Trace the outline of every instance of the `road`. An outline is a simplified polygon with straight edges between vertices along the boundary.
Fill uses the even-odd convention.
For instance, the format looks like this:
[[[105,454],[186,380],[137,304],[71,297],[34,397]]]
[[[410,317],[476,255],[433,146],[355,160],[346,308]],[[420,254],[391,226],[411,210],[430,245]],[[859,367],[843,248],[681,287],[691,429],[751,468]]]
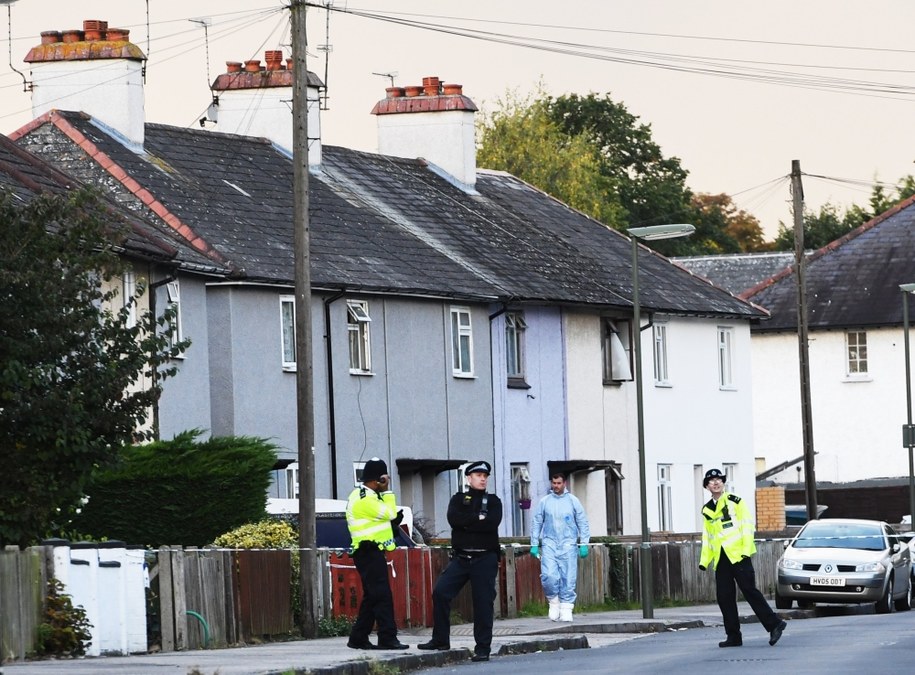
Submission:
[[[813,620],[791,621],[780,642],[774,647],[768,646],[768,636],[758,623],[743,626],[744,647],[721,649],[716,644],[724,637],[722,628],[701,628],[641,636],[591,649],[495,658],[486,664],[465,664],[417,672],[427,675],[450,673],[468,675],[473,667],[485,675],[504,673],[536,673],[585,675],[605,672],[701,674],[735,672],[745,675],[783,673],[797,675],[810,673],[836,675],[847,673],[889,672],[910,667],[915,649],[915,612],[876,615],[844,608],[828,608],[818,611],[819,617]]]

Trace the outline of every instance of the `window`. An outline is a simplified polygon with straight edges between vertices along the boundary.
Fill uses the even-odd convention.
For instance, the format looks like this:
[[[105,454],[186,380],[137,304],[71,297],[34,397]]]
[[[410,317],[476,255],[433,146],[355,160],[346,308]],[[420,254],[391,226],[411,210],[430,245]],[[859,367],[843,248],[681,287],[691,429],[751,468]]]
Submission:
[[[135,327],[137,322],[137,308],[134,296],[136,292],[136,279],[133,270],[129,270],[124,273],[122,280],[122,293],[124,306],[127,310],[127,318],[126,325],[129,329]]]
[[[506,351],[506,366],[509,386],[516,385],[526,386],[524,379],[524,334],[527,326],[521,312],[507,312],[505,323]]]
[[[166,283],[167,303],[167,307],[173,314],[172,330],[169,342],[171,347],[183,340],[182,324],[180,306],[180,289],[178,280],[174,280]]]
[[[846,338],[847,368],[846,374],[852,377],[866,375],[868,372],[867,357],[867,338],[866,331],[846,331]]]
[[[295,324],[295,309],[294,296],[280,296],[281,322],[281,339],[282,369],[288,371],[294,371],[296,368],[296,347]]]
[[[621,472],[621,465],[617,463],[612,463],[605,473],[606,507],[607,531],[608,535],[623,535],[623,517],[622,482],[624,478]]]
[[[471,317],[470,310],[465,307],[452,307],[450,311],[451,317],[452,359],[452,371],[454,376],[473,376],[473,346]]]
[[[608,385],[617,385],[624,381],[629,381],[633,379],[632,373],[630,321],[601,318],[602,344],[603,384]]]
[[[354,374],[367,374],[371,372],[370,338],[370,325],[371,319],[368,312],[368,303],[364,301],[347,301],[348,332],[349,340],[349,360],[350,372]]]
[[[733,338],[733,328],[727,327],[718,327],[718,355],[719,377],[719,386],[722,388],[733,388],[732,362]]]
[[[512,532],[514,536],[524,536],[529,533],[529,519],[532,502],[530,492],[530,486],[531,480],[527,463],[512,463],[511,468],[511,483],[513,507],[512,512]]]
[[[668,327],[667,323],[660,322],[653,325],[654,378],[657,385],[669,385],[668,360]]]
[[[672,514],[671,465],[667,464],[658,464],[658,495],[659,523],[661,531],[673,531]]]
[[[298,498],[299,491],[298,472],[298,462],[294,462],[285,469],[286,483],[286,493],[288,499]]]

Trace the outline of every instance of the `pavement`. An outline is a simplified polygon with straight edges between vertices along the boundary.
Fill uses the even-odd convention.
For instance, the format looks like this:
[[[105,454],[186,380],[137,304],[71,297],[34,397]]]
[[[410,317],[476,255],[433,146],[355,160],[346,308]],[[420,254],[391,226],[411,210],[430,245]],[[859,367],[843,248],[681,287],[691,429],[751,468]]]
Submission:
[[[431,628],[406,629],[399,632],[400,641],[411,646],[405,651],[364,651],[347,648],[346,637],[268,643],[230,648],[87,658],[4,663],[0,675],[93,675],[109,673],[136,675],[178,674],[183,675],[367,675],[380,672],[400,673],[468,661],[473,653],[472,624],[452,625],[450,651],[419,651],[415,646],[430,639]],[[684,607],[655,608],[651,619],[643,618],[641,609],[575,614],[572,624],[550,622],[546,616],[496,620],[493,633],[492,658],[499,659],[522,653],[602,647],[658,632],[722,625],[717,604]],[[815,613],[810,610],[778,611],[784,619],[812,618]],[[749,605],[741,601],[739,608],[742,623],[758,622]]]

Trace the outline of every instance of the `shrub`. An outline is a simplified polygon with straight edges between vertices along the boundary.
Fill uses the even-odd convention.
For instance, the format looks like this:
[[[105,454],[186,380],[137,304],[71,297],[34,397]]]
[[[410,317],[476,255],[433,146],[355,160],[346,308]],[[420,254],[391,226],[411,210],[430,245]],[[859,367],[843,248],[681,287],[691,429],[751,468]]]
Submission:
[[[65,586],[58,580],[52,577],[48,583],[48,592],[44,620],[38,627],[37,654],[45,656],[67,656],[71,657],[84,655],[91,639],[91,625],[87,619],[85,610],[80,606],[74,606],[71,597],[63,591]]]
[[[152,547],[174,544],[197,546],[211,542],[216,536],[242,524],[259,521],[265,516],[266,494],[276,457],[276,446],[264,439],[248,437],[214,437],[202,442],[197,441],[200,430],[182,432],[172,440],[122,448],[118,464],[94,474],[86,491],[90,499],[73,522],[73,529],[100,539],[104,537]]]

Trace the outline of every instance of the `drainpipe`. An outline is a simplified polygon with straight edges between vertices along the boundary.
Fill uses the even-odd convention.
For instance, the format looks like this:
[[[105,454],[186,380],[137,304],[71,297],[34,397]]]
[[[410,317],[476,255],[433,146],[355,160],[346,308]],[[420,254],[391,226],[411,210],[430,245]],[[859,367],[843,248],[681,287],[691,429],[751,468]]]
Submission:
[[[323,300],[324,307],[325,343],[327,378],[328,412],[329,423],[328,428],[329,438],[328,443],[330,451],[332,498],[338,499],[336,442],[335,429],[335,402],[334,397],[333,354],[331,334],[331,324],[330,305],[337,300],[345,295],[345,291],[341,291]]]
[[[151,323],[150,330],[153,334],[156,330],[157,312],[157,289],[177,279],[176,275],[172,273],[160,280],[150,284],[149,289],[149,307]],[[158,397],[154,403],[152,412],[153,420],[152,424],[153,430],[153,441],[160,441],[160,419]],[[158,373],[155,369],[152,374],[152,383],[154,387],[158,384]]]

